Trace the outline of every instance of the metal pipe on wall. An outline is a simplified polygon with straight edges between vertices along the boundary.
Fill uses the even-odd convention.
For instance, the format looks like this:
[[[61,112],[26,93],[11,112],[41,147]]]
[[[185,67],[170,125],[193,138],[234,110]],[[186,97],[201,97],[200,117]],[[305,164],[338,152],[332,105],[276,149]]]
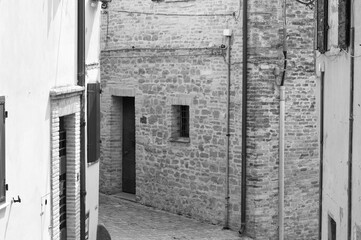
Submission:
[[[285,118],[285,89],[284,85],[286,76],[287,62],[287,53],[288,49],[287,44],[287,15],[286,8],[287,0],[284,0],[283,5],[283,16],[284,20],[283,25],[283,47],[284,63],[282,77],[280,87],[280,112],[279,147],[279,204],[278,215],[279,221],[278,220],[279,227],[278,225],[279,235],[279,240],[284,240],[284,152]]]
[[[279,216],[279,240],[283,240],[284,238],[284,139],[285,117],[285,86],[280,86],[280,111],[279,142]]]
[[[226,124],[226,179],[225,184],[226,182],[225,199],[225,220],[223,229],[229,229],[229,176],[229,151],[230,139],[229,141],[230,135],[230,95],[231,73],[231,33],[230,31],[226,32],[226,29],[224,35],[228,38],[227,57],[227,103]]]
[[[243,54],[242,59],[243,62],[242,67],[242,172],[241,195],[241,226],[239,230],[239,234],[245,233],[246,227],[246,182],[247,144],[247,111],[248,77],[247,67],[248,53],[248,0],[243,0],[243,14],[242,39],[243,43],[242,54]]]
[[[350,103],[349,107],[350,111],[349,116],[349,143],[348,166],[348,240],[351,240],[352,232],[352,226],[351,228],[352,222],[352,176],[353,148],[353,124],[354,120],[353,115],[354,115],[353,111],[354,99],[354,26],[352,25],[350,33],[350,41],[351,39],[350,46],[350,81]]]
[[[320,182],[319,187],[320,185],[319,194],[319,240],[321,240],[322,236],[322,211],[323,185],[323,157],[324,133],[324,81],[325,75],[324,66],[323,63],[321,68],[320,87],[320,176],[319,180]]]
[[[352,234],[352,177],[353,179],[352,171],[353,165],[352,167],[353,161],[353,137],[354,109],[353,104],[354,106],[354,66],[355,44],[355,37],[354,6],[354,0],[352,0],[350,7],[350,65],[350,92],[349,115],[349,142],[348,165],[348,220],[347,224],[348,234],[348,240],[351,240]]]
[[[86,182],[86,177],[85,146],[85,92],[82,93],[80,104],[81,104],[80,117],[80,239],[85,240],[85,210]],[[78,19],[77,52],[77,66],[78,78],[77,85],[84,87],[85,85],[85,0],[78,0]]]

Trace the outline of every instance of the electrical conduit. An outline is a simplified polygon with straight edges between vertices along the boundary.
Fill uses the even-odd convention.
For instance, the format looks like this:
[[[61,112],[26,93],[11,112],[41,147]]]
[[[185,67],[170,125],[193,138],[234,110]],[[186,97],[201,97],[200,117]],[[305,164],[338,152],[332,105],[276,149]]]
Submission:
[[[84,91],[81,97],[80,128],[80,239],[85,240],[85,200],[86,190],[85,181],[86,177],[85,156],[85,94]],[[77,64],[78,78],[77,85],[84,87],[85,85],[85,0],[78,0],[78,20],[77,53]]]
[[[227,57],[227,103],[226,124],[226,175],[225,182],[226,186],[225,193],[225,218],[224,225],[223,229],[229,229],[229,175],[229,150],[230,140],[229,142],[230,134],[230,95],[231,73],[231,32],[229,29],[225,29],[227,30],[224,30],[224,35],[228,38]]]
[[[245,233],[246,227],[246,174],[247,152],[247,97],[248,89],[247,91],[248,79],[247,67],[248,51],[248,0],[243,0],[243,15],[242,38],[243,44],[242,55],[243,53],[242,62],[243,60],[242,69],[242,172],[241,195],[241,226],[239,230],[239,234]]]

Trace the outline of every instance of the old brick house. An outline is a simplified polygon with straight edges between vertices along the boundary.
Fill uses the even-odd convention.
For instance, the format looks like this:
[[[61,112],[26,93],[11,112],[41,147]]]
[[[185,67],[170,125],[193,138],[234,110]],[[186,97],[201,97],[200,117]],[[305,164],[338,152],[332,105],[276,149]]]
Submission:
[[[246,2],[235,0],[176,0],[148,1],[113,0],[109,10],[102,14],[102,53],[101,57],[102,101],[100,188],[102,192],[112,194],[123,192],[134,194],[137,202],[219,224],[224,224],[238,230],[244,220],[245,232],[256,239],[276,239],[278,235],[278,216],[279,176],[278,170],[279,148],[279,76],[276,69],[283,69],[284,58],[282,52],[284,15],[282,1],[278,0],[249,1],[247,15],[244,7]],[[295,1],[288,1],[287,6],[288,60],[285,84],[286,91],[285,178],[285,239],[316,239],[318,235],[318,188],[319,180],[317,118],[315,102],[315,87],[313,47],[313,10]],[[227,195],[229,198],[229,217],[225,212]],[[245,48],[248,55],[243,54]]]

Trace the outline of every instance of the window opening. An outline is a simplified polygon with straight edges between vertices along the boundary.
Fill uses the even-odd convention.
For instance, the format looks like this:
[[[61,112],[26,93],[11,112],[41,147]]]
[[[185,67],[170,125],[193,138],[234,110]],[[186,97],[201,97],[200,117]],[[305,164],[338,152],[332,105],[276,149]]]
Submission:
[[[339,0],[338,11],[338,46],[342,49],[346,49],[350,44],[350,17],[351,13],[350,8],[351,10],[350,3],[352,1],[344,0]]]
[[[336,240],[336,223],[332,217],[330,216],[327,218],[329,219],[328,228],[328,240]]]
[[[320,53],[324,53],[327,51],[328,35],[328,0],[318,0],[317,3],[317,49],[318,49]]]
[[[180,137],[184,137],[188,138],[189,136],[189,106],[185,106],[184,105],[180,106]]]
[[[190,123],[189,119],[190,117],[189,110],[189,106],[187,105],[172,105],[171,113],[172,115],[171,122],[172,120],[172,131],[170,141],[189,142],[189,127]]]
[[[62,240],[66,240],[67,231],[66,230],[66,175],[66,133],[65,128],[64,117],[60,117],[59,120],[59,167],[60,171],[59,176],[59,210],[60,208],[59,217],[59,221],[60,239]]]

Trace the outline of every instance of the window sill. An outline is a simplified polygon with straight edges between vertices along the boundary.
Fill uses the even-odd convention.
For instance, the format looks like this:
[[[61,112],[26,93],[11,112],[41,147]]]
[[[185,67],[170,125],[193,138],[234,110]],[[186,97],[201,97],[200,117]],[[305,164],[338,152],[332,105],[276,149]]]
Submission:
[[[4,209],[11,204],[11,201],[7,201],[0,203],[0,210]]]
[[[178,137],[180,138],[169,138],[170,143],[171,142],[186,143],[190,143],[190,138],[182,137]]]

